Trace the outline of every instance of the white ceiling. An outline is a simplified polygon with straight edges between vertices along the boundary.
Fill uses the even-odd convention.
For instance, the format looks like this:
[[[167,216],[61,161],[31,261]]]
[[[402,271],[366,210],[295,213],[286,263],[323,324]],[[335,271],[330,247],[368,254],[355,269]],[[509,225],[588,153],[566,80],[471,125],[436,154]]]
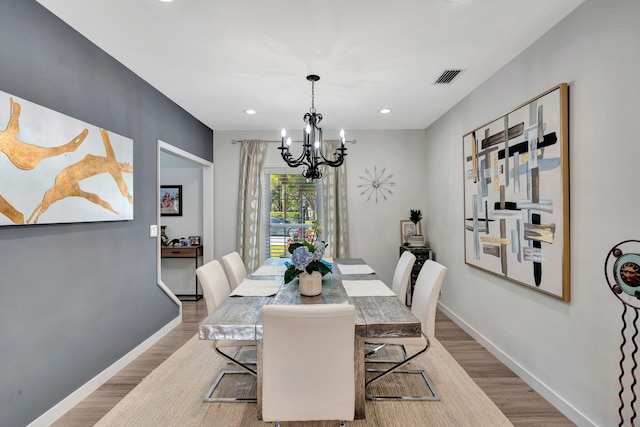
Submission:
[[[41,4],[201,121],[215,130],[244,130],[301,129],[303,116],[311,105],[311,84],[304,78],[309,74],[317,74],[322,78],[315,86],[315,107],[324,117],[322,124],[326,129],[424,129],[584,1],[580,0],[328,0],[314,2],[297,0],[176,0],[169,4],[157,0],[36,0]],[[432,85],[443,70],[456,68],[465,70],[449,85]],[[377,112],[384,107],[393,109],[392,114],[382,115]],[[257,115],[245,115],[245,109],[256,109]]]

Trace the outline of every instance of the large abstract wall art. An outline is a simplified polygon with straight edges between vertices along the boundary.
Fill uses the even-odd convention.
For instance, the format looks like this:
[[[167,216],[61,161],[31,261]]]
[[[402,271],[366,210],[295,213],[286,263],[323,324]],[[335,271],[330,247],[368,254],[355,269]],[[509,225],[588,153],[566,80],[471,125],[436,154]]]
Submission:
[[[133,140],[0,91],[0,225],[13,225],[126,220],[133,219]]]
[[[566,301],[570,298],[568,150],[568,85],[562,83],[500,117],[463,135],[464,177],[464,209],[465,263]]]

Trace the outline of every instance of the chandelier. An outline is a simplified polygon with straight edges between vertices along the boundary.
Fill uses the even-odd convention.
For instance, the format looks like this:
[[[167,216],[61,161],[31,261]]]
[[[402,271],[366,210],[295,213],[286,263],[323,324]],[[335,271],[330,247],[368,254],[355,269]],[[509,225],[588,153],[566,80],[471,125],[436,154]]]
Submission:
[[[302,153],[298,158],[294,159],[290,152],[291,138],[286,138],[286,130],[282,129],[282,134],[281,146],[279,147],[282,157],[289,166],[295,168],[301,166],[306,166],[301,175],[308,179],[319,179],[323,176],[318,166],[323,166],[338,167],[343,164],[346,154],[344,130],[340,130],[340,137],[341,143],[337,150],[333,155],[333,159],[324,157],[323,148],[322,130],[319,125],[323,118],[321,114],[316,112],[314,105],[314,84],[321,78],[316,75],[309,75],[305,78],[312,83],[312,90],[311,107],[308,113],[305,114],[303,119],[306,125],[303,135]]]

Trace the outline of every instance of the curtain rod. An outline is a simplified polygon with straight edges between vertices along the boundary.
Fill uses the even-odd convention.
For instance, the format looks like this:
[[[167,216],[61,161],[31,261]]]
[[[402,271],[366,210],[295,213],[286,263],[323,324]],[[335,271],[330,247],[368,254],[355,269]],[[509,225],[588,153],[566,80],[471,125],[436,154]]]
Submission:
[[[250,140],[237,140],[233,139],[232,142],[232,144],[237,144],[237,143],[249,141]],[[353,139],[355,140],[346,140],[345,142],[356,144],[357,142],[357,140]],[[282,141],[280,140],[268,140],[265,142],[276,142],[280,143]],[[296,140],[298,141],[293,141],[291,142],[300,143],[304,141],[302,141]]]

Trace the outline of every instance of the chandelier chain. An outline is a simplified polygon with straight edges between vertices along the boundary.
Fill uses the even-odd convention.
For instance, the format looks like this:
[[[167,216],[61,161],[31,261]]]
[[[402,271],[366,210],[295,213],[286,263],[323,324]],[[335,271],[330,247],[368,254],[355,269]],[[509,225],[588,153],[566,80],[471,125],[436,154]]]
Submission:
[[[315,96],[314,87],[315,81],[312,81],[312,104],[310,110],[311,113],[315,113],[316,112],[314,103],[315,105],[314,99],[315,101]]]

